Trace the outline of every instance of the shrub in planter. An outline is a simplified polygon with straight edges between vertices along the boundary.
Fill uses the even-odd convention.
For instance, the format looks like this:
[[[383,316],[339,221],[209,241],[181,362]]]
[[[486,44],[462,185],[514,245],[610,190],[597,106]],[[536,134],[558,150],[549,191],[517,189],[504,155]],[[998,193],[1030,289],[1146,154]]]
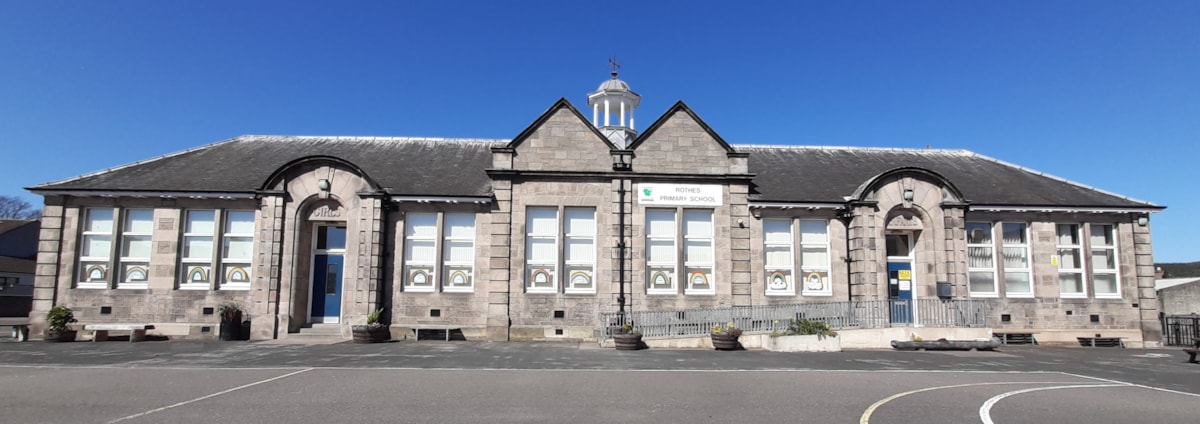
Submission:
[[[47,327],[44,333],[44,341],[49,342],[61,342],[74,341],[78,332],[71,329],[69,325],[78,321],[74,318],[73,311],[69,308],[61,305],[52,307],[47,314]]]
[[[367,324],[363,325],[352,325],[353,343],[376,343],[390,340],[390,330],[388,326],[380,322],[379,319],[382,308],[371,311],[367,316]]]
[[[612,335],[614,339],[615,346],[617,350],[638,350],[643,348],[642,337],[642,333],[634,326],[631,321],[622,326],[618,327],[612,329]]]
[[[243,340],[242,322],[243,311],[239,304],[231,302],[218,305],[217,311],[220,318],[220,340],[225,341]]]
[[[715,326],[711,329],[710,335],[713,346],[717,350],[740,350],[741,346],[738,340],[743,330],[735,326],[732,321],[723,326],[719,325]]]

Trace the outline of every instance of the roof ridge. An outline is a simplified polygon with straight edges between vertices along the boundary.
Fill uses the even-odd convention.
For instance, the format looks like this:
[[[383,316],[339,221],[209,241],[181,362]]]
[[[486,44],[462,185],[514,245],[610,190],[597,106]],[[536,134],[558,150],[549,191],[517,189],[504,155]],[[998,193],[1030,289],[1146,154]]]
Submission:
[[[1101,189],[1051,174],[1011,163],[974,152],[968,152],[972,155],[978,158],[996,163],[1000,165],[1014,168],[1029,173],[1079,187],[1088,190],[1134,202],[1141,203],[1149,206],[1158,207],[1163,206],[1151,202],[1119,194]]]
[[[146,159],[116,166],[54,181],[46,182],[27,188],[28,189],[35,189],[42,187],[66,183],[77,180],[104,174],[160,160],[210,148],[219,145],[238,141],[246,136],[235,137],[191,148]]]
[[[354,136],[332,135],[245,135],[238,138],[250,140],[323,140],[350,141],[369,141],[420,142],[424,141],[433,142],[478,143],[485,143],[489,144],[502,143],[506,143],[510,141],[503,139],[469,138],[425,137],[390,136]]]
[[[971,154],[975,152],[964,149],[933,149],[886,147],[852,146],[803,145],[783,145],[761,144],[734,144],[733,147],[738,148],[792,149],[799,150],[850,150],[883,151],[910,152],[917,153],[927,152],[932,153],[946,153]]]

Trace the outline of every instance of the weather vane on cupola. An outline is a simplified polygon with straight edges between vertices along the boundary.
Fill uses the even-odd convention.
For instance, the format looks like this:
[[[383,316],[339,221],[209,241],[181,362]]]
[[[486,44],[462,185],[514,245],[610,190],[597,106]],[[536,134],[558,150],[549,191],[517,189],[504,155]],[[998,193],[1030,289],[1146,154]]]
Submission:
[[[608,60],[609,64],[611,68],[611,74],[613,79],[617,78],[618,71],[620,67],[620,62],[618,62],[614,54],[613,57]]]

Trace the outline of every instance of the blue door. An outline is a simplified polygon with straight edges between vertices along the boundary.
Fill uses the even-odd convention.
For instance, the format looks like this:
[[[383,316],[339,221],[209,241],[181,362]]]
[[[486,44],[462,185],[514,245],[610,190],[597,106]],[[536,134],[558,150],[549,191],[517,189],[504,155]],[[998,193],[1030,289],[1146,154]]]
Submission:
[[[912,298],[913,283],[911,266],[910,262],[888,262],[888,286],[891,320],[892,324],[907,324],[912,322],[913,303]]]
[[[342,283],[343,256],[319,254],[314,256],[313,289],[312,315],[314,322],[336,322],[340,314]]]

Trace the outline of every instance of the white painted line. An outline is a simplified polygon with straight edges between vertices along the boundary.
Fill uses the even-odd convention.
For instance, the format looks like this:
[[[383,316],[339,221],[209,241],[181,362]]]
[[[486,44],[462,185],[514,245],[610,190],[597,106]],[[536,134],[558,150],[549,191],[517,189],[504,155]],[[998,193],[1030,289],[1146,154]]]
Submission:
[[[1126,382],[1115,380],[1068,373],[1063,372],[1062,374],[1104,382],[1148,389],[1170,393],[1198,397],[1200,397],[1200,394],[1193,393],[1174,390]]]
[[[185,405],[225,394],[246,388],[285,378],[312,370],[312,368],[308,368],[263,380],[247,384],[204,396],[170,405],[154,409],[140,413],[116,419],[107,423],[111,424],[143,416],[151,414],[172,408]]]
[[[1071,382],[1044,382],[1028,381],[1026,382],[995,382],[975,383],[940,386],[923,388],[895,394],[876,402],[868,407],[864,412],[860,418],[859,424],[868,424],[871,416],[876,409],[893,400],[913,394],[929,391],[954,388],[996,385],[1029,384],[1068,384]]]
[[[999,401],[1010,396],[1027,393],[1048,390],[1106,387],[1129,387],[1133,385],[1125,384],[1094,384],[1086,385],[1075,385],[1059,386],[1032,388],[1008,392],[998,395],[987,400],[979,409],[979,415],[983,424],[995,424],[990,415],[990,410]]]

